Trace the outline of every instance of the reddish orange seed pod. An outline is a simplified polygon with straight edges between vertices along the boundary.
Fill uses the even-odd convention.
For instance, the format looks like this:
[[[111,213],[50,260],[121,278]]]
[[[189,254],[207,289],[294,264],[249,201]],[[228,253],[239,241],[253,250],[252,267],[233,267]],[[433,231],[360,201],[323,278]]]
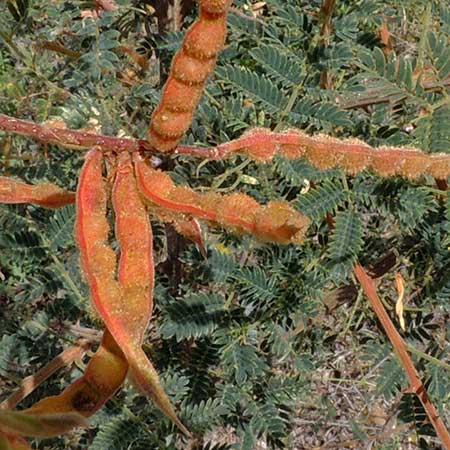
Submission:
[[[81,173],[79,186],[77,192],[77,215],[76,232],[79,244],[81,260],[90,285],[91,295],[95,306],[106,326],[123,352],[127,360],[132,378],[143,392],[151,397],[157,405],[186,435],[190,433],[179,420],[171,403],[161,384],[157,372],[141,347],[141,323],[134,321],[132,315],[135,314],[141,297],[130,297],[132,304],[127,305],[127,286],[123,286],[116,281],[114,271],[106,271],[101,267],[96,267],[98,259],[98,254],[109,252],[108,241],[108,233],[97,236],[92,234],[91,226],[93,222],[104,220],[107,224],[106,211],[106,195],[104,183],[102,176],[102,156],[100,151],[90,151],[87,156]]]
[[[258,236],[262,239],[267,241],[276,242],[283,244],[296,243],[301,243],[310,221],[307,217],[302,215],[286,202],[278,201],[273,201],[261,209],[255,218],[255,229]]]
[[[429,156],[420,152],[412,150],[406,151],[406,148],[404,151],[404,159],[397,173],[410,179],[415,179],[423,174],[428,172],[431,164],[431,161]]]
[[[149,201],[161,207],[175,212],[195,215],[200,218],[209,220],[208,212],[204,211],[199,203],[199,198],[197,193],[191,189],[186,187],[175,187],[169,176],[149,167],[142,161],[135,162],[137,185],[142,195]],[[162,182],[158,185],[158,179]]]
[[[182,82],[172,77],[167,82],[165,86],[162,98],[162,102],[167,110],[174,112],[187,113],[192,113],[196,106],[202,94],[203,88],[203,84],[189,86]]]
[[[130,330],[135,340],[142,342],[143,337],[152,313],[153,303],[154,270],[153,259],[153,240],[152,231],[147,211],[141,200],[136,184],[131,156],[127,153],[121,153],[119,157],[119,162],[113,189],[112,197],[115,214],[115,232],[120,248],[120,256],[118,274],[119,281],[124,290],[124,297],[127,306],[122,315],[135,324]]]
[[[447,179],[450,173],[450,160],[447,156],[441,155],[431,156],[431,163],[429,167],[428,171],[434,178],[439,179]]]
[[[140,191],[145,197],[148,200],[160,206],[167,207],[171,202],[167,200],[175,186],[169,175],[164,172],[150,168],[144,161],[136,161],[135,165],[137,184]]]
[[[152,116],[150,130],[156,132],[160,137],[169,138],[180,138],[189,127],[192,119],[192,112],[177,113],[169,110],[163,105],[154,112]],[[150,142],[152,144],[151,139]]]
[[[128,370],[128,365],[122,352],[109,332],[105,331],[101,344],[94,355],[89,362],[83,376],[70,385],[60,394],[56,396],[52,396],[42,399],[30,408],[23,412],[38,415],[43,414],[76,412],[85,417],[92,415],[114,394],[124,381]]]
[[[207,60],[216,56],[222,49],[225,43],[226,29],[226,15],[211,19],[202,18],[193,24],[186,34],[183,46],[183,50],[192,57],[202,60]]]
[[[280,155],[288,159],[294,159],[303,157],[306,150],[306,142],[309,137],[305,134],[299,130],[289,129],[277,135],[277,140],[279,143]]]
[[[226,13],[232,2],[231,0],[202,0],[201,3],[201,13],[205,12],[209,14],[222,14]]]
[[[399,169],[403,163],[403,159],[401,154],[392,153],[387,149],[382,148],[373,151],[372,156],[372,161],[371,165],[374,172],[381,176],[392,176],[398,173]]]
[[[196,244],[202,255],[206,260],[207,254],[206,248],[204,244],[202,236],[202,232],[200,224],[195,218],[190,218],[188,219],[174,219],[173,222],[174,226],[178,233],[179,233]]]
[[[7,203],[11,204],[24,203],[32,203],[47,208],[58,208],[75,203],[76,196],[74,192],[67,191],[51,183],[47,183],[36,185],[31,185],[6,177],[0,177],[0,203]]]
[[[295,159],[302,158],[306,152],[307,151],[307,147],[303,144],[280,144],[280,152],[281,156],[287,159]]]
[[[177,186],[171,191],[170,196],[171,200],[180,204],[193,205],[199,205],[199,194],[190,188],[188,187]]]
[[[222,203],[223,196],[217,193],[210,192],[205,194],[199,195],[198,204],[200,208],[204,213],[202,219],[210,221],[210,223],[215,224],[218,220],[218,209],[219,211],[218,205]]]
[[[181,137],[175,137],[175,138],[159,135],[152,129],[151,125],[148,132],[148,141],[151,146],[161,152],[169,152],[174,149],[177,145]]]
[[[20,411],[0,410],[0,431],[10,435],[15,435],[39,437],[53,437],[71,430],[76,427],[87,427],[88,424],[84,417],[74,412],[59,414],[51,414],[34,415]],[[11,450],[9,444],[5,449],[4,442],[0,441],[2,450]]]
[[[341,162],[339,164],[346,172],[352,175],[356,174],[370,167],[371,166],[372,158],[370,152],[366,151],[357,151],[359,152],[347,153],[343,153]]]
[[[261,207],[257,201],[248,195],[241,193],[235,193],[223,197],[219,203],[216,203],[215,208],[217,212],[217,220],[221,225],[236,227],[250,233],[254,231],[254,218],[260,209]]]
[[[177,80],[193,84],[200,84],[204,83],[215,67],[216,59],[215,57],[207,60],[200,60],[193,57],[182,51],[173,58],[171,73]]]
[[[271,132],[267,130],[256,128],[243,135],[241,139],[245,142],[248,141],[249,145],[243,147],[241,151],[242,153],[246,153],[251,158],[258,161],[270,161],[278,150],[278,145]]]
[[[226,34],[226,12],[231,4],[230,0],[212,0],[201,3],[200,18],[190,27],[185,36],[182,47],[174,59],[167,83],[159,106],[152,115],[148,132],[149,144],[160,151],[167,152],[173,150],[189,127],[192,120],[195,108],[200,98],[206,79],[213,70],[217,55],[224,46]]]
[[[338,155],[336,152],[336,148],[329,144],[326,145],[318,143],[315,147],[309,146],[305,146],[305,151],[303,157],[308,160],[311,164],[319,169],[324,170],[332,168],[338,165]]]

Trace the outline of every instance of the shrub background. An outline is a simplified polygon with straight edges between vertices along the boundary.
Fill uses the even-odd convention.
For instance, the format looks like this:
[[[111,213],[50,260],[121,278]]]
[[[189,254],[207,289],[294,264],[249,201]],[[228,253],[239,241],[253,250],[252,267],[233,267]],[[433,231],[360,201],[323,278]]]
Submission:
[[[408,387],[403,372],[351,272],[357,258],[380,277],[379,291],[394,319],[395,272],[406,279],[405,340],[412,346],[415,361],[440,412],[449,424],[449,393],[450,203],[443,190],[446,186],[426,177],[414,183],[399,178],[381,179],[367,172],[348,178],[339,170],[318,171],[305,162],[277,159],[271,164],[259,165],[237,156],[224,161],[202,163],[190,157],[162,157],[162,164],[177,182],[204,190],[247,192],[261,202],[284,198],[314,220],[303,247],[264,245],[246,236],[234,237],[217,229],[206,232],[208,259],[168,228],[154,222],[157,269],[156,307],[145,345],[182,417],[197,437],[191,449],[300,449],[332,443],[338,448],[440,448],[416,398],[401,392]],[[278,130],[292,127],[344,137],[355,137],[374,145],[409,145],[430,152],[450,152],[450,8],[445,1],[339,1],[334,11],[329,35],[321,32],[325,20],[320,1],[268,0],[262,9],[240,0],[229,17],[229,37],[214,77],[210,80],[185,143],[217,144],[237,137],[250,128],[263,126]],[[148,1],[118,0],[119,10],[102,14],[98,19],[81,17],[95,2],[18,0],[0,4],[0,112],[40,122],[62,120],[71,128],[92,127],[106,134],[143,137],[171,58],[181,41],[182,30],[159,33]],[[22,377],[32,374],[83,333],[78,326],[102,329],[89,304],[87,289],[81,278],[73,235],[74,207],[50,212],[30,205],[0,206],[0,386],[2,398],[12,392]],[[92,428],[55,439],[34,443],[37,449],[186,449],[181,436],[154,406],[128,385],[92,419]],[[0,172],[34,183],[46,180],[74,190],[83,154],[0,133]],[[23,402],[23,406],[57,392],[80,375],[85,359],[70,370],[60,371]],[[142,69],[124,47],[148,56],[148,68]],[[59,51],[49,51],[49,42],[58,42]],[[196,15],[193,10],[184,22],[188,25]],[[382,30],[388,30],[390,41],[383,40]]]

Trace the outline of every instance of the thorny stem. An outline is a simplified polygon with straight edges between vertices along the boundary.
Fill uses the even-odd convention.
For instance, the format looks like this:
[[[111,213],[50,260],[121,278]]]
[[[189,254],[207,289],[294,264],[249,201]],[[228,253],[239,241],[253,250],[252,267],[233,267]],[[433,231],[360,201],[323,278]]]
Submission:
[[[0,113],[0,129],[5,131],[35,138],[40,141],[55,144],[74,149],[81,150],[86,150],[95,146],[99,148],[103,151],[112,151],[112,150],[133,152],[149,149],[148,143],[144,140],[139,140],[128,138],[118,138],[79,131],[67,129],[55,128],[37,124],[33,122],[14,118]]]
[[[372,307],[391,342],[403,367],[405,370],[410,382],[410,390],[418,396],[427,414],[429,419],[446,450],[450,450],[450,435],[445,425],[429,397],[425,387],[421,380],[417,371],[408,353],[407,346],[396,329],[389,317],[377,293],[374,281],[366,273],[360,264],[356,263],[354,270],[355,274],[370,302]]]

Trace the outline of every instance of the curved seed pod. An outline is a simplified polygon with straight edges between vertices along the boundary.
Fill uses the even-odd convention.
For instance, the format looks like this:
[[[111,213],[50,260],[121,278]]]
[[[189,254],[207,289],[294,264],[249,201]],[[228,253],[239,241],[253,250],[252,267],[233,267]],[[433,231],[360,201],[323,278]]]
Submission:
[[[7,432],[6,436],[12,449],[23,450],[29,449],[28,444],[19,436],[52,437],[69,431],[75,427],[84,427],[89,426],[85,419],[95,413],[120,387],[124,382],[128,369],[128,365],[122,352],[109,332],[105,331],[101,345],[89,362],[84,375],[69,386],[60,395],[44,398],[30,408],[19,412],[11,411],[0,411],[0,437],[2,430]]]
[[[80,340],[78,344],[67,348],[60,353],[48,363],[34,374],[22,379],[18,387],[13,394],[0,403],[0,409],[13,409],[25,398],[29,395],[46,380],[62,367],[69,366],[77,359],[82,358],[91,345],[86,340]]]
[[[151,316],[153,305],[154,272],[153,255],[153,240],[152,231],[147,211],[139,196],[134,175],[134,171],[130,155],[125,152],[118,156],[119,160],[112,196],[115,215],[115,233],[120,246],[120,255],[118,275],[119,282],[123,288],[127,308],[123,313],[125,318],[134,324],[135,335],[133,339],[142,343],[144,333]]]
[[[385,147],[375,148],[357,139],[347,139],[343,140],[320,134],[314,136],[310,136],[299,130],[290,130],[280,133],[276,133],[266,129],[259,128],[245,133],[242,137],[214,148],[205,149],[186,146],[176,150],[176,154],[186,154],[214,159],[221,159],[233,153],[242,153],[255,160],[264,162],[269,161],[278,153],[282,156],[289,159],[305,158],[318,169],[327,169],[339,166],[349,174],[355,174],[366,169],[371,169],[381,176],[399,175],[411,179],[427,174],[437,179],[444,179],[450,176],[450,155],[441,153],[429,154],[424,153],[417,149],[402,147]]]
[[[0,177],[0,203],[8,203],[12,204],[23,203],[33,203],[46,208],[58,208],[75,203],[75,193],[63,189],[53,184],[49,183],[35,185],[31,185],[6,177]]]
[[[164,88],[160,104],[155,110],[151,119],[148,132],[149,142],[152,147],[165,152],[174,149],[191,124],[194,112],[202,93],[206,79],[213,72],[218,54],[222,49],[225,42],[227,13],[232,0],[200,0],[200,16],[189,29],[184,38],[182,47],[174,58],[169,76]]]
[[[174,226],[178,233],[179,233],[196,244],[202,256],[206,259],[207,257],[207,253],[206,248],[203,241],[202,235],[202,231],[200,223],[194,217],[189,217],[185,219],[175,218],[173,221]]]
[[[263,240],[286,244],[302,242],[304,235],[309,223],[309,219],[299,213],[286,202],[272,202],[265,206],[260,205],[252,198],[244,194],[234,194],[222,196],[218,194],[200,194],[187,187],[177,187],[166,173],[150,168],[144,161],[136,161],[136,176],[139,189],[146,199],[157,206],[175,213],[188,215],[211,222],[233,230],[238,233],[245,232],[253,234]]]
[[[77,413],[85,417],[89,417],[102,407],[107,400],[117,391],[123,383],[127,374],[128,366],[124,355],[110,333],[105,331],[101,344],[94,355],[89,362],[84,375],[69,386],[59,395],[45,398],[41,400],[31,407],[23,412],[27,414],[37,415],[57,413]]]
[[[93,150],[88,153],[81,174],[77,194],[77,210],[76,233],[80,250],[81,262],[90,286],[92,299],[95,306],[106,326],[123,352],[129,365],[130,374],[140,389],[152,398],[155,403],[183,432],[189,435],[188,431],[177,417],[173,407],[162,386],[157,373],[144,351],[142,350],[134,322],[127,313],[128,307],[123,286],[115,279],[116,259],[115,254],[108,244],[109,225],[106,216],[106,193],[105,184],[102,177],[102,153],[97,150]]]

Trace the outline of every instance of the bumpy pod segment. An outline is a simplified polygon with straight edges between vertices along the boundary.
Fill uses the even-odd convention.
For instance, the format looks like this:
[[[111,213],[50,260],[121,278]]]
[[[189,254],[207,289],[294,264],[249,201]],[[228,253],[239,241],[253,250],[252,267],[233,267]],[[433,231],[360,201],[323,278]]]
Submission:
[[[385,147],[375,148],[357,139],[339,139],[320,134],[310,136],[298,130],[290,130],[280,133],[274,133],[269,130],[258,128],[245,133],[241,138],[221,145],[209,152],[222,157],[236,152],[246,154],[251,158],[261,162],[270,161],[276,153],[288,159],[306,158],[312,165],[320,169],[341,168],[350,174],[355,174],[364,170],[369,169],[384,177],[398,175],[411,179],[427,174],[437,179],[444,179],[450,176],[450,154],[426,154],[414,148],[396,147]]]
[[[207,77],[213,72],[218,54],[222,49],[225,42],[227,13],[231,3],[231,0],[202,0],[200,4],[200,16],[187,32],[183,41],[182,47],[174,58],[169,76],[163,91],[161,102],[152,115],[148,132],[148,136],[150,145],[160,151],[165,152],[174,149],[191,124],[195,109],[200,99]]]
[[[229,8],[232,2],[231,0],[203,0],[201,3],[201,7],[204,12],[211,14],[225,14]]]
[[[254,199],[243,193],[236,193],[228,195],[211,194],[200,194],[189,188],[176,186],[166,173],[150,168],[142,161],[136,161],[136,171],[138,186],[144,197],[150,202],[152,209],[157,211],[157,215],[162,218],[171,221],[174,213],[183,216],[206,220],[213,225],[218,225],[237,233],[251,233],[262,240],[285,244],[302,242],[309,223],[309,219],[302,215],[286,202],[271,202],[265,206],[260,204]]]
[[[75,193],[73,192],[67,191],[53,184],[48,183],[36,185],[31,185],[5,177],[0,177],[0,203],[33,203],[46,208],[59,208],[75,202]]]

